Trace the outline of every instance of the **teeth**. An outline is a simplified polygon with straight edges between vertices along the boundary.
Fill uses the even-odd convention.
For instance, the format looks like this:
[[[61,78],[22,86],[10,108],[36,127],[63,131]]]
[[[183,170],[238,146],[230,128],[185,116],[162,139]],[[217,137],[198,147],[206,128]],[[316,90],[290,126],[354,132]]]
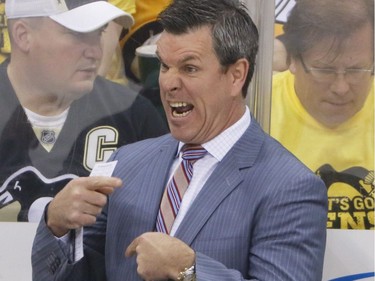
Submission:
[[[184,117],[190,113],[191,111],[190,109],[189,111],[181,113],[177,113],[176,111],[173,111],[172,114],[174,117]]]
[[[170,106],[174,108],[180,107],[187,106],[187,103],[183,102],[173,102],[175,103],[170,103]]]
[[[169,104],[172,110],[172,115],[175,117],[184,117],[191,113],[193,106],[186,102],[170,102]]]

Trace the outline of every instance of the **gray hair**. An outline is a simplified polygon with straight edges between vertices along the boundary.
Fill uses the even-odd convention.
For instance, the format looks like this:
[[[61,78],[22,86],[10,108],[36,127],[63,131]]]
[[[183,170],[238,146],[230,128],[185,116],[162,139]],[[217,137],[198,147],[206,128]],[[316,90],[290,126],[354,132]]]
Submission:
[[[247,94],[247,89],[254,73],[255,61],[258,50],[258,31],[249,14],[245,6],[239,0],[174,0],[165,10],[161,12],[158,18],[162,26],[166,32],[179,35],[204,26],[210,26],[212,31],[213,48],[218,59],[224,70],[229,66],[244,57],[250,64],[250,69],[243,87],[242,92],[244,98]]]

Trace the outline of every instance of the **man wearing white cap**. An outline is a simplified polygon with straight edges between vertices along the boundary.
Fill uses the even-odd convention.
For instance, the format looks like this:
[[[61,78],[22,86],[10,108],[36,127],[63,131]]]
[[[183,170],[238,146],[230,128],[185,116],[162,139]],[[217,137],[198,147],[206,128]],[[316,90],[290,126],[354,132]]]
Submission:
[[[56,22],[71,30],[84,33],[94,31],[102,27],[112,20],[114,20],[125,27],[128,28],[132,26],[134,22],[132,16],[105,1],[85,0],[11,0],[6,2],[6,15],[8,19],[38,17],[48,17],[52,19]]]
[[[0,156],[2,160],[0,164],[0,221],[38,221],[45,206],[71,179],[88,175],[96,163],[106,161],[119,146],[146,138],[158,136],[167,132],[166,125],[150,102],[125,87],[99,77],[96,73],[102,57],[101,35],[109,21],[114,20],[128,29],[133,23],[133,17],[105,1],[85,0],[6,0],[6,12],[12,50],[10,59],[0,66],[0,90],[2,101],[0,105]],[[81,186],[90,185],[91,178],[82,178]]]

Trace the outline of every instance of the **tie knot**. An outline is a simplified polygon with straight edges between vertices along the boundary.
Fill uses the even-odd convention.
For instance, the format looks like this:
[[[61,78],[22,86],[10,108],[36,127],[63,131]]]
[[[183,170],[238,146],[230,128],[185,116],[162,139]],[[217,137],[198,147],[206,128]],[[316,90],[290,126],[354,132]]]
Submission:
[[[182,157],[184,160],[193,161],[191,160],[195,161],[202,158],[207,152],[202,146],[198,145],[184,145],[182,149]]]

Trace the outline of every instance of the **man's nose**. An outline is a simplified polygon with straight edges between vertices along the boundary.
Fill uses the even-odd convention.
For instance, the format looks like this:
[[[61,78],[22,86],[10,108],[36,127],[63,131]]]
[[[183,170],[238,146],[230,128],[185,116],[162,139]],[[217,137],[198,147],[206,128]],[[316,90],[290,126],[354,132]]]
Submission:
[[[159,83],[161,88],[166,92],[174,92],[178,89],[180,88],[181,84],[181,78],[180,78],[177,70],[169,69],[168,71],[164,71],[160,72],[159,79]]]
[[[86,45],[84,53],[85,56],[89,58],[93,58],[97,60],[99,60],[102,58],[103,52],[101,40],[101,36],[96,34],[86,34],[84,40],[84,44]]]
[[[350,84],[348,80],[348,78],[345,73],[336,73],[335,79],[334,80],[331,86],[331,90],[337,94],[339,95],[343,95],[347,93],[348,92],[350,88]]]

